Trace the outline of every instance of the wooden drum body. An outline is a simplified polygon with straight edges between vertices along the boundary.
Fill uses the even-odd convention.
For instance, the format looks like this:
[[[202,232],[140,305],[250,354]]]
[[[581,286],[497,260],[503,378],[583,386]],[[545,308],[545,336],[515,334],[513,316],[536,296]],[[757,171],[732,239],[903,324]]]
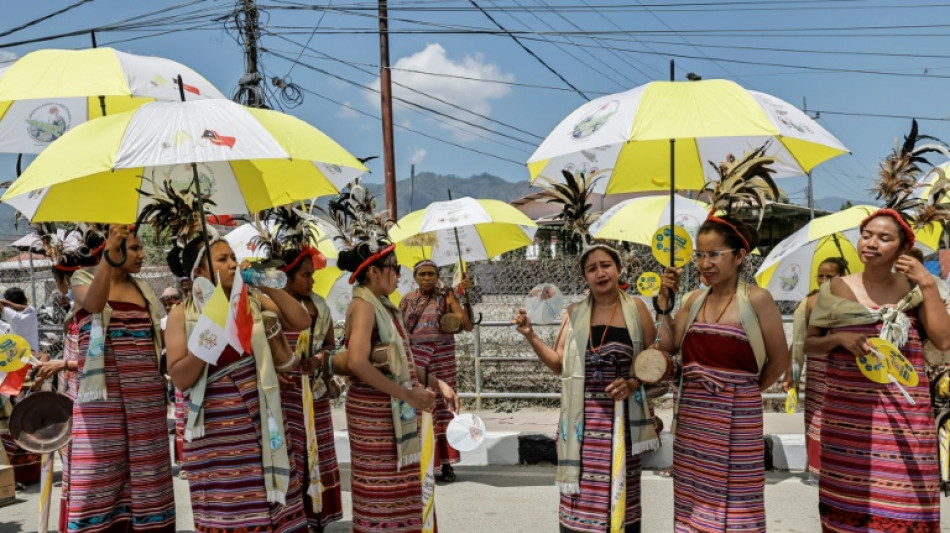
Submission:
[[[673,357],[669,354],[663,351],[651,348],[643,351],[636,355],[633,362],[633,375],[642,383],[650,385],[655,385],[670,381],[675,377],[678,365]]]

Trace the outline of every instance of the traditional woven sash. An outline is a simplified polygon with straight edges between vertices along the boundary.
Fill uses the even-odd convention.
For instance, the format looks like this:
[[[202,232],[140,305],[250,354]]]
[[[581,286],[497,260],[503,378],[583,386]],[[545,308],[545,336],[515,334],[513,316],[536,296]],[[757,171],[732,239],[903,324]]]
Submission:
[[[585,359],[589,336],[589,329],[593,298],[589,296],[577,304],[571,313],[565,332],[566,338],[561,376],[562,387],[560,416],[557,443],[558,462],[557,481],[561,493],[574,494],[579,493],[580,463],[580,452],[583,434],[585,374]],[[630,429],[631,453],[636,454],[659,448],[659,439],[653,426],[648,406],[642,393],[638,391],[627,400],[627,421]],[[642,350],[642,338],[637,307],[632,297],[621,291],[620,296],[621,308],[626,326],[631,339],[634,355]]]
[[[401,315],[397,307],[387,298],[381,299],[363,285],[358,284],[353,287],[353,298],[359,298],[372,304],[375,312],[375,324],[382,344],[392,343],[395,347],[396,359],[390,362],[392,376],[386,376],[399,385],[409,388],[413,385],[409,365],[413,363],[406,350],[406,341],[399,333],[395,321],[402,322]],[[398,461],[398,468],[419,462],[421,450],[417,417],[415,410],[410,404],[396,398],[390,398]]]
[[[324,488],[319,468],[319,446],[316,436],[315,412],[313,402],[327,392],[325,388],[319,389],[321,396],[316,396],[314,388],[317,384],[322,384],[321,380],[317,379],[311,385],[311,377],[307,374],[301,374],[302,406],[305,426],[307,465],[309,473],[309,485],[306,491],[311,498],[314,512],[322,512],[323,506],[323,500],[322,496]],[[327,332],[332,326],[330,311],[324,299],[318,295],[311,293],[310,299],[317,312],[316,320],[312,328],[300,332],[297,340],[296,353],[302,359],[311,357],[321,349]]]
[[[900,348],[907,342],[911,322],[905,312],[916,307],[924,300],[919,286],[912,289],[894,306],[887,306],[876,309],[872,309],[852,300],[840,297],[831,293],[830,283],[821,285],[816,303],[810,317],[809,324],[822,328],[829,328],[856,325],[874,324],[882,321],[880,337]]]
[[[289,483],[289,462],[281,408],[277,376],[261,318],[260,301],[250,294],[249,301],[254,322],[251,344],[256,367],[261,431],[262,436],[261,443],[264,480],[268,502],[286,504],[286,494]],[[189,441],[205,436],[204,419],[204,396],[209,380],[207,364],[189,393],[188,417],[184,437]],[[186,339],[189,337],[200,315],[192,297],[185,301]]]
[[[105,358],[104,353],[105,335],[108,330],[113,310],[107,302],[101,312],[93,314],[87,352],[79,378],[79,387],[76,403],[107,400],[107,392],[105,374]],[[130,275],[129,279],[142,295],[146,302],[152,325],[152,333],[157,367],[161,367],[162,339],[159,312],[159,303],[148,283]],[[90,286],[95,276],[95,269],[82,269],[75,272],[71,279],[71,287]],[[74,310],[67,316],[66,321],[73,320],[78,306],[74,306]]]

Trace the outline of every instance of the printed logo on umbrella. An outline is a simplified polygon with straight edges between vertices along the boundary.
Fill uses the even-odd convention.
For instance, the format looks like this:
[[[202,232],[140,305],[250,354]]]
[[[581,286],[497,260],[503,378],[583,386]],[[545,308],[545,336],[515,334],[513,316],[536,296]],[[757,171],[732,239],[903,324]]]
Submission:
[[[186,91],[197,95],[201,94],[199,89],[197,87],[182,83],[182,88]],[[178,79],[173,79],[173,85],[178,86]]]
[[[25,121],[27,125],[28,133],[31,138],[40,143],[50,143],[56,140],[64,134],[69,128],[71,121],[71,115],[67,107],[57,103],[46,103],[33,110]]]
[[[571,135],[574,140],[582,140],[592,135],[605,126],[611,117],[617,113],[619,106],[619,101],[615,100],[611,100],[603,104],[593,111],[581,119],[573,129]]]
[[[788,292],[792,291],[798,284],[801,276],[800,271],[800,267],[796,264],[791,264],[780,273],[779,277],[781,284],[782,291]]]
[[[207,139],[213,144],[217,146],[226,146],[232,149],[236,141],[235,137],[221,135],[213,129],[205,129],[201,137]]]

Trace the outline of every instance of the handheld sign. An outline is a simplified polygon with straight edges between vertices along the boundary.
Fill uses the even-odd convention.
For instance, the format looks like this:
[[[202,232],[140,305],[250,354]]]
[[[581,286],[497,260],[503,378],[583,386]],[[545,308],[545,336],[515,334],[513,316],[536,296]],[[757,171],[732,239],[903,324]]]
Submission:
[[[555,285],[548,283],[544,283],[536,286],[530,291],[525,303],[525,308],[528,317],[533,324],[553,324],[557,323],[564,306],[564,299],[562,293]]]
[[[467,452],[471,451],[479,447],[484,440],[486,432],[486,427],[484,421],[479,417],[470,413],[459,415],[454,415],[453,419],[448,425],[446,431],[446,438],[449,445],[458,451]]]
[[[30,362],[30,358],[32,353],[29,344],[23,337],[13,334],[0,335],[0,372],[9,373],[15,372],[20,370]]]
[[[651,241],[651,247],[654,258],[662,265],[667,267],[672,266],[679,268],[685,266],[690,259],[693,249],[693,245],[692,240],[689,234],[684,228],[677,226],[672,226],[667,225],[660,228],[655,232]],[[670,264],[671,254],[672,249],[674,264]]]
[[[651,298],[659,294],[661,286],[661,277],[658,273],[652,272],[645,272],[639,276],[636,282],[637,291],[644,297]]]

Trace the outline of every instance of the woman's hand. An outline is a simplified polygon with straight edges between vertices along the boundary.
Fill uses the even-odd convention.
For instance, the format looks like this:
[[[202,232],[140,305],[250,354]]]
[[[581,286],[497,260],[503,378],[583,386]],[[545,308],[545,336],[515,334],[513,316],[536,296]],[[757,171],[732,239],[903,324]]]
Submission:
[[[639,387],[637,380],[633,379],[618,378],[608,385],[605,390],[613,401],[620,401],[625,400],[631,396]]]
[[[511,324],[515,325],[517,331],[527,338],[530,338],[533,334],[533,327],[524,308],[520,308],[512,319]]]
[[[299,364],[299,368],[303,374],[312,375],[320,368],[321,368],[323,359],[327,357],[326,350],[321,350],[312,356],[303,358]]]
[[[37,385],[38,385],[54,376],[56,374],[65,370],[66,368],[66,362],[62,360],[55,360],[41,363],[34,366],[36,370],[35,381]]]
[[[871,350],[871,346],[867,342],[868,338],[866,335],[854,332],[838,332],[833,334],[837,337],[838,344],[843,348],[856,356],[860,356],[868,354]]]
[[[420,385],[414,385],[412,388],[407,390],[404,400],[417,410],[428,412],[432,412],[435,406],[436,393]]]
[[[791,389],[793,385],[792,372],[790,369],[786,374],[782,382],[782,388],[783,392],[787,393]]]
[[[656,304],[662,309],[667,309],[672,298],[678,291],[680,278],[683,271],[681,268],[667,267],[661,277],[661,287]]]
[[[278,371],[277,376],[280,390],[288,391],[289,390],[293,390],[296,386],[296,382],[292,378],[289,373],[287,374],[279,373]]]
[[[905,254],[901,254],[898,258],[894,268],[896,272],[904,274],[910,282],[923,288],[931,286],[935,284],[935,280],[928,270],[915,258]]]
[[[447,408],[452,412],[457,414],[460,409],[460,399],[454,389],[445,382],[439,379],[438,384],[439,393],[442,397]]]

